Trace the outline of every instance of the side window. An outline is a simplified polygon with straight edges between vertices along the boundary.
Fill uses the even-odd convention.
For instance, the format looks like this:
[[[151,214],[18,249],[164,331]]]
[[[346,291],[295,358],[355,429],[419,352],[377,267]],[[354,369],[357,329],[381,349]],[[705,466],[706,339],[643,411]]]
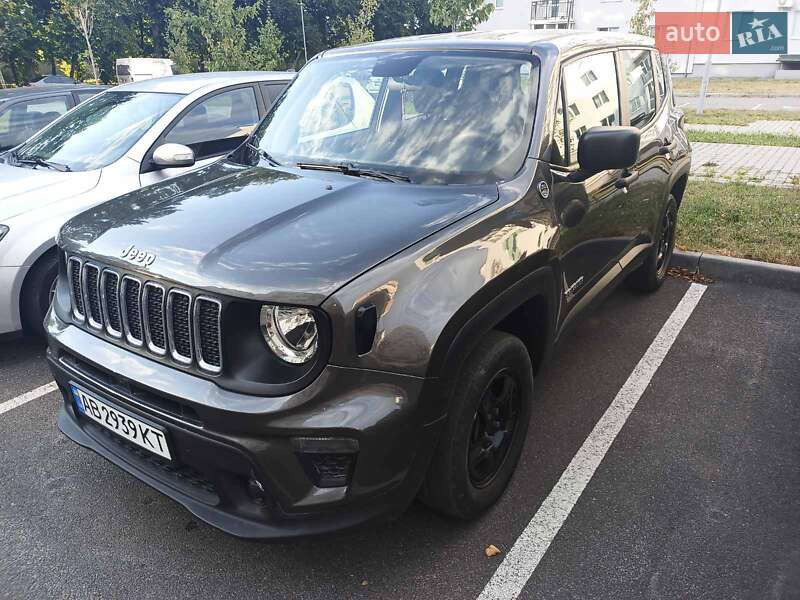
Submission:
[[[566,155],[565,140],[564,136],[565,126],[562,94],[559,87],[558,98],[554,123],[553,140],[554,144],[552,152],[552,162],[556,164],[564,164]],[[570,115],[572,112],[572,107],[570,107]]]
[[[165,142],[183,144],[193,149],[197,160],[224,154],[233,150],[252,132],[258,122],[259,118],[254,89],[249,86],[217,94],[198,104],[177,121],[165,138]]]
[[[271,106],[277,99],[281,94],[286,87],[287,87],[287,83],[265,83],[261,84],[262,93],[264,93],[266,102]]]
[[[652,56],[650,50],[625,50],[621,52],[623,60],[628,91],[630,119],[631,126],[642,128],[649,124],[656,112],[656,92]]]
[[[93,97],[98,94],[100,90],[95,91],[93,90],[89,90],[85,91],[79,91],[74,93],[77,98],[77,103],[81,103]]]
[[[63,95],[18,102],[9,108],[9,123],[8,134],[4,137],[2,145],[10,147],[15,146],[24,141],[38,131],[68,111],[70,107],[67,95]]]
[[[620,125],[620,108],[615,60],[612,52],[596,54],[575,60],[564,67],[563,76],[566,94],[569,164],[577,162],[578,139],[591,127],[606,125]]]

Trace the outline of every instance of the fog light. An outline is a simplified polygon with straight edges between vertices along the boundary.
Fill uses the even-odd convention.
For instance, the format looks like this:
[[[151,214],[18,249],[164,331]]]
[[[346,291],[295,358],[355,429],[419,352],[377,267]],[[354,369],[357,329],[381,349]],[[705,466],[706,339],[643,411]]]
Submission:
[[[341,487],[347,486],[354,470],[358,449],[358,444],[357,440],[346,438],[293,438],[292,442],[296,454],[306,474],[316,487],[324,488]]]

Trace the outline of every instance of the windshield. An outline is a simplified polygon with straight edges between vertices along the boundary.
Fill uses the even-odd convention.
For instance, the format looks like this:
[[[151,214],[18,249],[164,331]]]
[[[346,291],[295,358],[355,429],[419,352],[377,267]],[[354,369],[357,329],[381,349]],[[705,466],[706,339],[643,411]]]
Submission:
[[[538,65],[533,57],[510,53],[421,51],[417,52],[361,54],[319,59],[306,66],[256,132],[253,143],[279,163],[344,164],[403,175],[415,182],[450,183],[483,183],[509,179],[521,168],[529,146],[538,78]]]
[[[110,164],[124,155],[159,118],[181,99],[183,95],[175,94],[127,92],[107,92],[89,100],[68,113],[60,122],[32,137],[15,154],[16,161],[29,161],[37,159],[64,165],[72,171],[83,171],[101,168]]]

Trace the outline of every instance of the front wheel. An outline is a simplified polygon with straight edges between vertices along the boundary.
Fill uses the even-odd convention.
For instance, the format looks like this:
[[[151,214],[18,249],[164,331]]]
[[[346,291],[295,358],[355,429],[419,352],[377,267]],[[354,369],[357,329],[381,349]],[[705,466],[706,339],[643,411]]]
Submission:
[[[53,252],[41,258],[32,268],[26,278],[22,293],[21,311],[24,329],[28,332],[41,336],[45,334],[43,321],[55,294],[55,289],[58,272],[58,267],[55,253]]]
[[[651,292],[660,288],[665,278],[672,256],[674,249],[677,220],[677,204],[674,196],[670,194],[660,221],[653,244],[643,264],[627,278],[627,282],[632,288],[647,292]]]
[[[507,333],[494,331],[487,334],[465,363],[454,389],[446,426],[429,471],[421,496],[422,501],[443,514],[465,519],[473,518],[496,502],[507,486],[521,454],[527,432],[533,393],[532,365],[527,349],[520,339]]]

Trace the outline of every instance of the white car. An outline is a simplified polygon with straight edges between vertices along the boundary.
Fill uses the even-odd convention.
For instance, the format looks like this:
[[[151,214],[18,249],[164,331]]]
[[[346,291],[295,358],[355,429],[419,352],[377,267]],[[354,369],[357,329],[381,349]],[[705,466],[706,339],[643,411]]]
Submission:
[[[22,144],[0,156],[0,335],[26,330],[40,333],[43,319],[49,305],[57,272],[55,236],[66,220],[95,205],[147,185],[205,166],[229,153],[242,143],[294,77],[294,73],[264,72],[231,72],[180,75],[117,86],[76,107]]]

